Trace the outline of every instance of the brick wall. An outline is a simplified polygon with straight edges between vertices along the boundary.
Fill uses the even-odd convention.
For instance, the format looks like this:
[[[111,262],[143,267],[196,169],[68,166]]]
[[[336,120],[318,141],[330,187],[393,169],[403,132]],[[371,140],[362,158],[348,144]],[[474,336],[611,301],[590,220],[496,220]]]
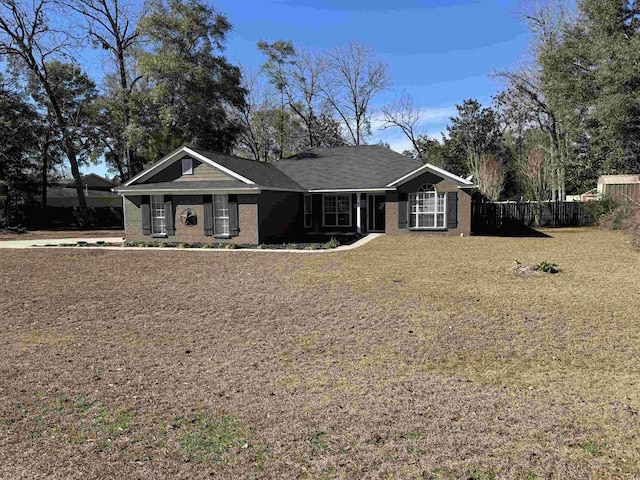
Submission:
[[[133,196],[129,197],[124,197],[125,236],[125,238],[129,240],[135,240],[140,241],[144,240],[142,233],[141,211],[140,207],[141,203],[141,196]]]
[[[229,240],[229,242],[238,243],[257,244],[259,243],[258,220],[258,204],[239,204],[239,219],[240,235]]]
[[[125,197],[125,239],[132,241],[160,241],[194,243],[223,243],[258,244],[258,209],[256,203],[238,203],[240,232],[238,236],[227,239],[204,235],[204,208],[202,204],[202,196],[177,196],[172,197],[175,221],[176,235],[163,238],[155,238],[142,234],[141,209],[141,196]],[[193,226],[187,226],[182,223],[181,216],[186,209],[191,209],[197,216],[197,224]],[[249,201],[243,197],[242,202]]]
[[[458,191],[457,217],[458,221],[458,227],[454,229],[440,230],[411,230],[398,228],[398,192],[390,192],[388,193],[385,208],[385,213],[386,233],[390,235],[458,235],[463,234],[468,236],[471,232],[471,195],[463,190],[459,189],[455,183],[445,180],[443,180],[438,183],[417,180],[401,186],[399,192],[407,193],[415,192],[420,185],[424,183],[435,183],[438,192],[451,191]]]

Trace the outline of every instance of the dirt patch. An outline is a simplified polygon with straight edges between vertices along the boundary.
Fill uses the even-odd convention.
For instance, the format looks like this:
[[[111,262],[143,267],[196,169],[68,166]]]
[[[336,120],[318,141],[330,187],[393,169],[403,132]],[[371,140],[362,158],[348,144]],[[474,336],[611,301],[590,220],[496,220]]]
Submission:
[[[632,237],[632,241],[635,247],[640,249],[640,205],[634,203],[619,207],[611,213],[600,218],[598,222],[598,226],[603,229],[614,230],[618,230]]]
[[[638,307],[637,256],[614,234],[593,229],[586,231],[556,231],[553,239],[380,238],[356,250],[307,258],[292,254],[203,254],[189,251],[33,250],[0,252],[0,344],[0,478],[633,478],[640,469],[637,374],[640,332],[634,320]],[[505,264],[513,259],[555,258],[569,273],[540,281],[505,275]]]
[[[25,233],[16,233],[0,229],[0,241],[7,240],[21,240],[44,239],[78,238],[86,238],[123,237],[124,235],[124,230],[44,230],[28,231]]]
[[[542,273],[540,267],[534,264],[521,264],[519,263],[510,268],[512,272],[518,275],[536,275]]]

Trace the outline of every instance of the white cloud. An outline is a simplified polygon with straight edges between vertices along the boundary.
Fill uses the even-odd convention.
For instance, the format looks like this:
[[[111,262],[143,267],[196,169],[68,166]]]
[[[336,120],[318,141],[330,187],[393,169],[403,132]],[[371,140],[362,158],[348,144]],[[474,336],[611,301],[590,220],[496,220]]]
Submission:
[[[428,126],[442,125],[448,123],[449,119],[457,114],[456,106],[445,106],[443,107],[421,107],[419,110],[420,121],[417,122],[416,127],[417,130],[427,129]],[[372,130],[375,132],[382,130],[384,123],[384,117],[381,111],[379,110],[371,117]]]

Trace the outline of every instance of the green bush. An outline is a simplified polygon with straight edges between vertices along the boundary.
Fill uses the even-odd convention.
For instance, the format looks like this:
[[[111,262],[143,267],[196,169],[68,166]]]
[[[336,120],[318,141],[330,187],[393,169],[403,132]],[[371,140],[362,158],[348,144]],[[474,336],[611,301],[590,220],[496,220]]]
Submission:
[[[332,249],[336,248],[340,246],[340,242],[334,237],[332,237],[329,241],[324,244],[323,247],[325,249]]]
[[[585,208],[587,212],[591,214],[594,222],[597,222],[600,217],[608,214],[612,212],[617,208],[621,206],[624,202],[619,201],[608,195],[604,195],[601,199],[585,203]]]
[[[559,272],[557,263],[549,262],[545,260],[541,262],[537,265],[540,270],[544,272],[553,274]]]
[[[617,211],[613,219],[612,225],[614,230],[619,229],[622,221],[626,219],[631,215],[632,211],[631,207],[629,205],[625,205]]]

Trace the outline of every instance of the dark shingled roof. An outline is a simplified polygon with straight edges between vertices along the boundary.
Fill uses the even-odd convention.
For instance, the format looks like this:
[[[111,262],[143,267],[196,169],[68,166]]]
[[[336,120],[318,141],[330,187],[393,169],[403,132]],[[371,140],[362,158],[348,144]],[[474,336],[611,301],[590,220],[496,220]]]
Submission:
[[[261,187],[269,187],[274,189],[297,190],[301,191],[304,190],[298,183],[271,164],[251,160],[199,149],[191,148],[194,151],[246,178],[254,182]]]
[[[190,191],[213,190],[229,190],[258,188],[258,185],[249,185],[239,180],[219,181],[204,180],[202,181],[185,181],[175,180],[177,181],[155,183],[135,184],[128,186],[115,187],[115,191],[136,192],[155,191],[178,190],[187,192]]]
[[[400,154],[381,146],[366,146],[333,147],[329,148],[315,148],[276,162],[275,166],[302,186],[309,190],[366,189],[383,188],[394,181],[423,166],[422,162]]]

